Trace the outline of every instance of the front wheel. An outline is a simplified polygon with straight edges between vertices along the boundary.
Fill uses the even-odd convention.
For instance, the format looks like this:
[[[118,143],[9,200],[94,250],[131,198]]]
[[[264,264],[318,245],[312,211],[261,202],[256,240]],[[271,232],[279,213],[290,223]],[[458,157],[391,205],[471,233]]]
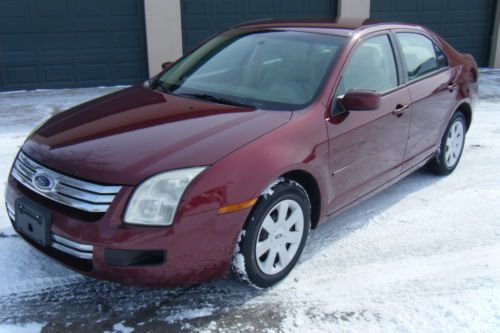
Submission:
[[[457,166],[461,158],[465,142],[466,128],[466,122],[464,114],[460,111],[455,113],[450,121],[446,130],[442,138],[440,146],[434,158],[430,164],[431,167],[436,174],[445,175],[452,173]]]
[[[275,185],[269,192],[261,197],[249,217],[248,222],[239,239],[233,261],[233,270],[240,279],[256,287],[265,288],[273,285],[285,278],[295,265],[303,250],[310,228],[310,204],[306,191],[296,182],[284,180]]]

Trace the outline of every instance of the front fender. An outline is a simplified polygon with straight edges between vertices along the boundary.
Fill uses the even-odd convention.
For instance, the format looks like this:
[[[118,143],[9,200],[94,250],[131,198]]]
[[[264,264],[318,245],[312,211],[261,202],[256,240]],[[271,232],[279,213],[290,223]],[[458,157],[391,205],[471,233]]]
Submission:
[[[280,176],[290,171],[301,170],[311,174],[319,185],[322,201],[321,208],[325,209],[329,192],[328,143],[326,129],[323,117],[324,110],[320,110],[310,109],[296,112],[290,121],[283,126],[263,136],[230,154],[206,170],[192,185],[185,194],[179,209],[179,215],[190,215],[209,210],[214,210],[227,205],[243,202],[258,197],[271,182]]]

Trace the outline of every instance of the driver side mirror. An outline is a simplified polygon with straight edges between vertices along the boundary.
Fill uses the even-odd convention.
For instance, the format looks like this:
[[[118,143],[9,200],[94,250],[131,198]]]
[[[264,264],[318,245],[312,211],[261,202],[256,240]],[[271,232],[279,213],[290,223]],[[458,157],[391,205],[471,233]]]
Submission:
[[[164,70],[170,67],[173,63],[169,61],[168,62],[164,62],[161,66],[163,70]]]
[[[342,105],[346,111],[372,111],[376,110],[380,107],[381,99],[380,94],[374,91],[370,90],[358,90],[354,89],[348,91],[341,100]]]

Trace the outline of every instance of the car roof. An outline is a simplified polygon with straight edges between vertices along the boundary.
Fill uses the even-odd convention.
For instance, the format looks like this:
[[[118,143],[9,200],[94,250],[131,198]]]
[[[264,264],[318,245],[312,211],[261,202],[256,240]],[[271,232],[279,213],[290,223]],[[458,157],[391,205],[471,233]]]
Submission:
[[[371,19],[349,18],[338,18],[334,19],[278,20],[266,19],[242,23],[233,27],[233,28],[256,29],[274,29],[295,30],[311,32],[325,33],[344,36],[352,35],[352,33],[370,28],[371,31],[404,28],[422,29],[422,27],[418,25],[410,23],[387,22]]]

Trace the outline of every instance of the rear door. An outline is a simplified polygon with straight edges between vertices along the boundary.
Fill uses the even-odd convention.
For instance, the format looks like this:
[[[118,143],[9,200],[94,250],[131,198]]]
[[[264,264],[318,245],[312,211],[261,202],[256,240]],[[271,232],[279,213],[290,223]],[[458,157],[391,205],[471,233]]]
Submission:
[[[332,174],[332,186],[334,193],[329,204],[329,212],[336,211],[396,177],[401,173],[403,157],[407,143],[410,118],[409,105],[411,101],[408,89],[401,85],[403,80],[398,71],[399,54],[394,49],[395,42],[387,33],[366,37],[357,44],[344,68],[341,81],[335,93],[335,100],[341,100],[344,94],[353,89],[364,89],[378,91],[381,95],[381,104],[377,110],[367,111],[345,111],[336,109],[327,122],[329,141],[329,161]],[[399,113],[398,108],[407,111]]]
[[[442,135],[441,130],[449,111],[454,105],[458,90],[455,86],[445,54],[441,50],[429,37],[417,32],[401,31],[395,34],[402,52],[402,58],[405,69],[405,78],[412,99],[410,130],[408,145],[405,155],[403,170],[409,169],[433,154],[436,150]]]

